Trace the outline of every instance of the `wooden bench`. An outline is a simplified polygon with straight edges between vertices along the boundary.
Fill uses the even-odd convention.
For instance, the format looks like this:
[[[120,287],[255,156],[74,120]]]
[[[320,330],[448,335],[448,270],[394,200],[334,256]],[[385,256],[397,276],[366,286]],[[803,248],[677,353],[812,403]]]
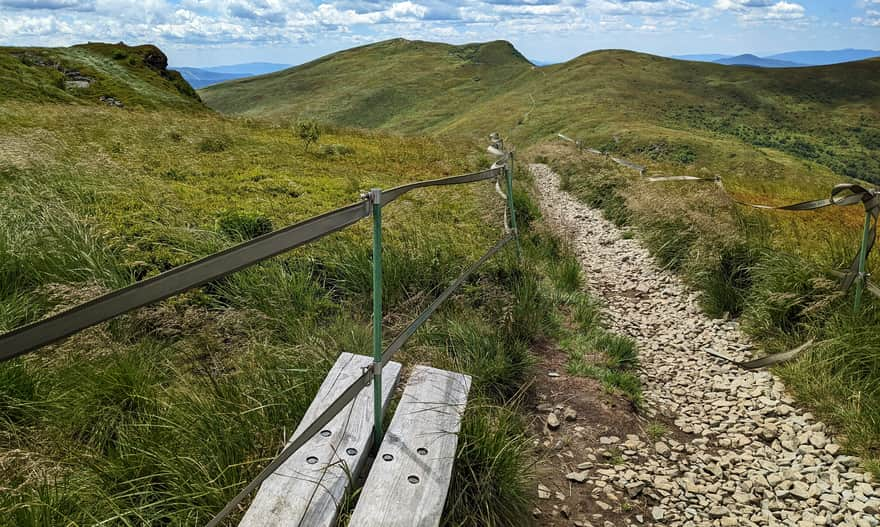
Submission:
[[[466,406],[471,380],[470,376],[418,365],[411,375],[391,423],[385,435],[349,523],[349,527],[435,527],[439,525],[451,479],[462,415]]]
[[[372,448],[373,438],[373,391],[371,386],[365,389],[317,435],[295,453],[274,473],[264,481],[239,525],[243,527],[291,526],[314,527],[330,527],[335,522],[346,491],[357,478]],[[296,436],[330,405],[372,362],[371,357],[342,353],[331,369],[292,437]],[[389,362],[383,369],[383,408],[387,407],[391,394],[399,379],[401,367],[399,363]]]

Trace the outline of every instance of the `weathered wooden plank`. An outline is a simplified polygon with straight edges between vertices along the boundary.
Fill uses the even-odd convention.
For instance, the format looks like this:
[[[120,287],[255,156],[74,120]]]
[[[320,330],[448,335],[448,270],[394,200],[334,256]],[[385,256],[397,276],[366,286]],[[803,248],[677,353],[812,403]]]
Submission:
[[[321,527],[333,525],[338,514],[338,508],[346,491],[363,467],[372,445],[373,416],[372,387],[368,387],[328,424],[326,428],[295,453],[271,476],[263,483],[239,525],[245,527],[286,526]],[[328,374],[292,438],[296,436],[341,394],[373,359],[365,356],[342,353]],[[393,389],[400,377],[400,363],[390,362],[383,368],[383,407],[387,407]]]
[[[349,523],[349,527],[435,527],[439,525],[451,478],[461,422],[461,416],[465,409],[471,378],[465,375],[423,366],[414,369],[385,436]]]

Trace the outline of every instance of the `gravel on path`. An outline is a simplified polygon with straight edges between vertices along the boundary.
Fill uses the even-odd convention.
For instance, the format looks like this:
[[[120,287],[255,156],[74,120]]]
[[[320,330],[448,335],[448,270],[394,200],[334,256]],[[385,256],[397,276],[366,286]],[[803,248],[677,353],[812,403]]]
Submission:
[[[880,491],[855,457],[844,455],[826,425],[796,406],[781,381],[768,371],[744,371],[706,353],[711,349],[741,361],[749,357],[752,346],[735,321],[713,320],[699,310],[696,293],[687,289],[678,277],[660,268],[637,239],[624,239],[620,230],[602,217],[602,212],[590,208],[559,189],[559,178],[547,165],[530,165],[545,220],[571,241],[584,269],[587,289],[605,304],[604,313],[609,329],[633,337],[638,343],[646,413],[666,417],[693,439],[682,442],[665,438],[653,444],[635,441],[626,462],[592,475],[588,478],[650,503],[644,524],[683,526],[880,526]]]

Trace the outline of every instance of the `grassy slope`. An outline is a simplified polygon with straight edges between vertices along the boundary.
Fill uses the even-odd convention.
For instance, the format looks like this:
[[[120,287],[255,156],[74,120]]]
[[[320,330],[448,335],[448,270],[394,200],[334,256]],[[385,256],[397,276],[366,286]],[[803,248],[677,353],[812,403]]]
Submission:
[[[733,68],[713,64],[679,61],[625,51],[603,51],[586,54],[561,65],[533,68],[507,43],[460,46],[393,40],[342,52],[282,72],[214,86],[200,92],[207,104],[221,111],[286,120],[307,116],[326,121],[411,132],[449,132],[478,137],[500,128],[523,144],[547,140],[561,130],[601,147],[618,139],[615,149],[674,160],[695,158],[710,169],[722,171],[766,170],[774,160],[762,149],[788,154],[782,158],[807,162],[843,175],[871,179],[880,171],[875,152],[880,146],[880,60],[789,70]],[[494,60],[480,59],[480,51],[491,49]],[[462,61],[476,49],[475,59]],[[729,161],[731,152],[740,158]],[[661,148],[649,148],[665,141]]]
[[[794,391],[838,425],[850,439],[849,446],[875,463],[880,456],[880,381],[876,338],[865,332],[877,324],[877,306],[872,302],[860,316],[851,312],[851,297],[835,294],[823,271],[847,265],[856,251],[863,214],[856,207],[798,214],[737,208],[714,187],[689,184],[651,184],[595,156],[572,157],[573,148],[550,146],[558,131],[583,140],[585,144],[647,164],[650,174],[722,175],[727,190],[740,200],[777,205],[826,196],[833,185],[853,177],[880,182],[880,61],[874,60],[830,66],[785,70],[767,70],[678,61],[624,51],[609,50],[587,54],[560,65],[527,69],[499,84],[492,97],[484,91],[464,104],[441,96],[431,100],[430,110],[445,119],[419,121],[407,106],[370,107],[370,112],[383,112],[364,120],[359,106],[347,107],[334,85],[357,87],[357,92],[373,98],[411,84],[406,68],[375,78],[372,84],[349,83],[350,69],[334,67],[335,57],[325,58],[321,66],[336,82],[300,90],[298,102],[270,115],[249,104],[225,106],[224,97],[235,88],[242,102],[246,99],[246,84],[218,85],[203,94],[208,104],[223,110],[288,119],[307,108],[309,116],[335,121],[337,103],[349,113],[343,119],[405,132],[434,131],[478,137],[500,128],[521,147],[533,146],[566,173],[571,190],[620,221],[635,223],[659,257],[705,291],[706,306],[714,313],[744,314],[743,320],[770,350],[787,349],[811,337],[823,343],[805,359],[781,370]],[[384,55],[372,53],[388,43],[357,49],[362,70],[374,71]],[[253,79],[247,89],[256,91],[280,77]],[[870,264],[875,276],[880,272],[880,261],[875,255]],[[280,91],[271,98],[283,105],[286,96]],[[299,71],[295,68],[283,74],[295,79]],[[420,64],[437,59],[426,54]]]
[[[344,125],[374,128],[389,128],[409,132],[440,132],[465,108],[469,108],[511,89],[522,76],[533,68],[507,41],[460,46],[396,39],[377,44],[346,50],[282,72],[226,83],[221,87],[209,87],[200,92],[211,106],[223,112],[274,118],[280,120],[311,117]]]
[[[50,348],[0,366],[0,525],[202,524],[274,455],[297,422],[339,351],[369,351],[370,224],[363,222],[346,231],[223,280],[85,332]],[[362,189],[464,172],[488,164],[472,143],[324,128],[321,141],[346,148],[307,150],[288,128],[220,117],[184,96],[158,72],[138,67],[100,81],[127,104],[123,110],[95,102],[98,92],[75,97],[54,88],[42,65],[23,70],[15,63],[0,76],[0,85],[20,84],[0,102],[0,328],[4,330],[227,246],[270,225],[278,227],[355,200]],[[430,322],[403,351],[400,359],[455,369],[475,376],[446,517],[449,525],[517,525],[528,520],[529,447],[520,418],[512,405],[529,367],[528,345],[554,327],[552,310],[534,272],[521,268],[508,250],[490,261]],[[393,338],[437,292],[501,236],[501,203],[487,185],[417,191],[397,201],[385,211],[386,335]],[[84,72],[88,61],[110,71],[116,59],[75,48],[28,52],[85,57],[74,66]]]
[[[0,47],[0,103],[9,101],[60,102],[83,104],[98,104],[102,96],[115,98],[126,106],[148,109],[173,108],[178,110],[199,111],[204,110],[196,93],[176,71],[166,70],[167,58],[157,47],[149,45],[131,47],[123,44],[90,43],[66,48],[22,48]],[[67,87],[64,82],[76,75],[94,79],[88,88]]]

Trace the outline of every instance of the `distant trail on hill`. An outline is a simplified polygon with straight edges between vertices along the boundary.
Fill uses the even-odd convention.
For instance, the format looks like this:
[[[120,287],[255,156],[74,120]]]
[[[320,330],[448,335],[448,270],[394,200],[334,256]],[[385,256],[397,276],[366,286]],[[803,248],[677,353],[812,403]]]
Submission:
[[[657,525],[817,525],[874,526],[880,510],[880,491],[858,467],[860,459],[843,455],[826,425],[796,407],[781,381],[768,371],[743,371],[706,353],[709,349],[740,360],[748,357],[752,346],[735,322],[711,319],[699,310],[695,295],[675,275],[659,268],[638,240],[622,238],[622,233],[596,209],[591,209],[559,189],[559,177],[545,165],[530,165],[545,218],[571,240],[584,268],[588,289],[606,303],[605,315],[612,330],[632,337],[639,343],[640,371],[647,415],[664,417],[678,426],[677,440],[666,438],[647,446],[635,436],[620,444],[624,462],[591,471],[583,483],[605,493],[610,485],[622,499],[643,499],[648,522]],[[564,467],[560,467],[558,485],[568,484]],[[605,438],[608,445],[616,445],[620,438]]]

